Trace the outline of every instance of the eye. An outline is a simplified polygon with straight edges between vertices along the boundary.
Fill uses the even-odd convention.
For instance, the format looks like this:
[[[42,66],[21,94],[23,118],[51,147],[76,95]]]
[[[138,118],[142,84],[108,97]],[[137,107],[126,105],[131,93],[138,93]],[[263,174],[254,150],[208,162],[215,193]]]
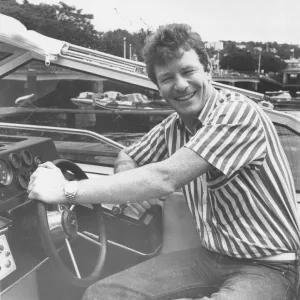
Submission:
[[[161,79],[160,78],[160,83],[165,83],[171,80],[173,78],[169,77],[165,77]]]
[[[194,69],[187,69],[189,70],[185,70],[183,73],[183,74],[188,75],[192,74],[193,72],[194,74]]]

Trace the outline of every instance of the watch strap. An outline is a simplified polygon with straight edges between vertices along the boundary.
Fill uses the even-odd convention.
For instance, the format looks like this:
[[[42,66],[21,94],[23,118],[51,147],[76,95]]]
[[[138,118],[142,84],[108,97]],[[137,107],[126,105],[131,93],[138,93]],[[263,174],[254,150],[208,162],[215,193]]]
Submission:
[[[65,184],[65,187],[64,189],[66,201],[68,204],[74,205],[77,205],[76,198],[76,197],[78,190],[79,186],[79,182],[77,181],[70,181]]]

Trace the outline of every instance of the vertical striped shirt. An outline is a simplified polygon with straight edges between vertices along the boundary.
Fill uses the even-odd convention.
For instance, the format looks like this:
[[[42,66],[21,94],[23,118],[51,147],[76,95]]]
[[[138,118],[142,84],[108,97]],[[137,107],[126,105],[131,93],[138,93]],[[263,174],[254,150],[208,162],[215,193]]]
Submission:
[[[205,174],[199,177],[182,187],[183,193],[197,226],[202,245],[212,251],[238,258],[256,258],[297,251],[299,247],[299,228],[295,190],[293,179],[288,162],[274,126],[271,121],[260,108],[251,100],[240,94],[223,90],[219,92],[213,90],[198,118],[198,123],[194,134],[189,131],[177,113],[173,113],[138,141],[126,149],[126,153],[140,165],[161,161],[169,157],[182,147],[190,148],[211,164],[212,168]]]

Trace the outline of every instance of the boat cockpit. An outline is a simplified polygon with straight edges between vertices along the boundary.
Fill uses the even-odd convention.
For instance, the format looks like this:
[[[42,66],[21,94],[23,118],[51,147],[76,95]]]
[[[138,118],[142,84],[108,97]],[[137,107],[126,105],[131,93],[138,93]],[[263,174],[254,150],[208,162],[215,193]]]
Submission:
[[[0,14],[0,298],[16,300],[81,299],[84,290],[92,283],[111,274],[118,272],[161,253],[196,246],[195,230],[181,192],[177,192],[147,210],[139,211],[127,206],[101,205],[103,207],[92,205],[52,205],[46,206],[39,202],[27,200],[27,188],[30,176],[41,162],[53,161],[69,180],[90,177],[100,178],[112,174],[114,161],[120,150],[131,144],[172,112],[170,108],[161,106],[163,101],[160,97],[156,87],[147,77],[144,64],[53,39],[28,30],[17,20]],[[299,206],[300,198],[300,112],[289,113],[276,111],[267,105],[261,105],[274,123],[289,160],[294,178]],[[264,95],[214,82],[215,88],[226,88],[233,92],[242,92],[258,102],[264,103]],[[116,106],[99,105],[104,93]],[[136,100],[123,106],[116,102],[131,98]],[[151,102],[152,106],[136,105],[137,102]],[[180,225],[176,221],[179,217],[182,221]]]

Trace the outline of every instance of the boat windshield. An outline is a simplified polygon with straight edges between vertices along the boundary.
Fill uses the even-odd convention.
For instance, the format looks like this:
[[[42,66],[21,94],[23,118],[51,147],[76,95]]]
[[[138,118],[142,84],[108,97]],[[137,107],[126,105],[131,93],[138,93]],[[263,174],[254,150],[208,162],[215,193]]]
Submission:
[[[122,147],[129,145],[165,117],[166,113],[154,106],[164,105],[157,92],[91,74],[68,68],[54,65],[46,66],[43,61],[31,60],[31,61],[9,72],[0,79],[0,122],[10,123],[12,127],[1,125],[0,134],[23,135],[51,137],[54,141],[61,157],[81,162],[105,165],[111,164]],[[0,58],[6,59],[10,54],[2,52]],[[106,140],[100,139],[96,134],[101,134]],[[16,124],[22,124],[23,128],[12,126]],[[149,109],[154,113],[144,115]],[[116,143],[106,142],[109,138]]]

